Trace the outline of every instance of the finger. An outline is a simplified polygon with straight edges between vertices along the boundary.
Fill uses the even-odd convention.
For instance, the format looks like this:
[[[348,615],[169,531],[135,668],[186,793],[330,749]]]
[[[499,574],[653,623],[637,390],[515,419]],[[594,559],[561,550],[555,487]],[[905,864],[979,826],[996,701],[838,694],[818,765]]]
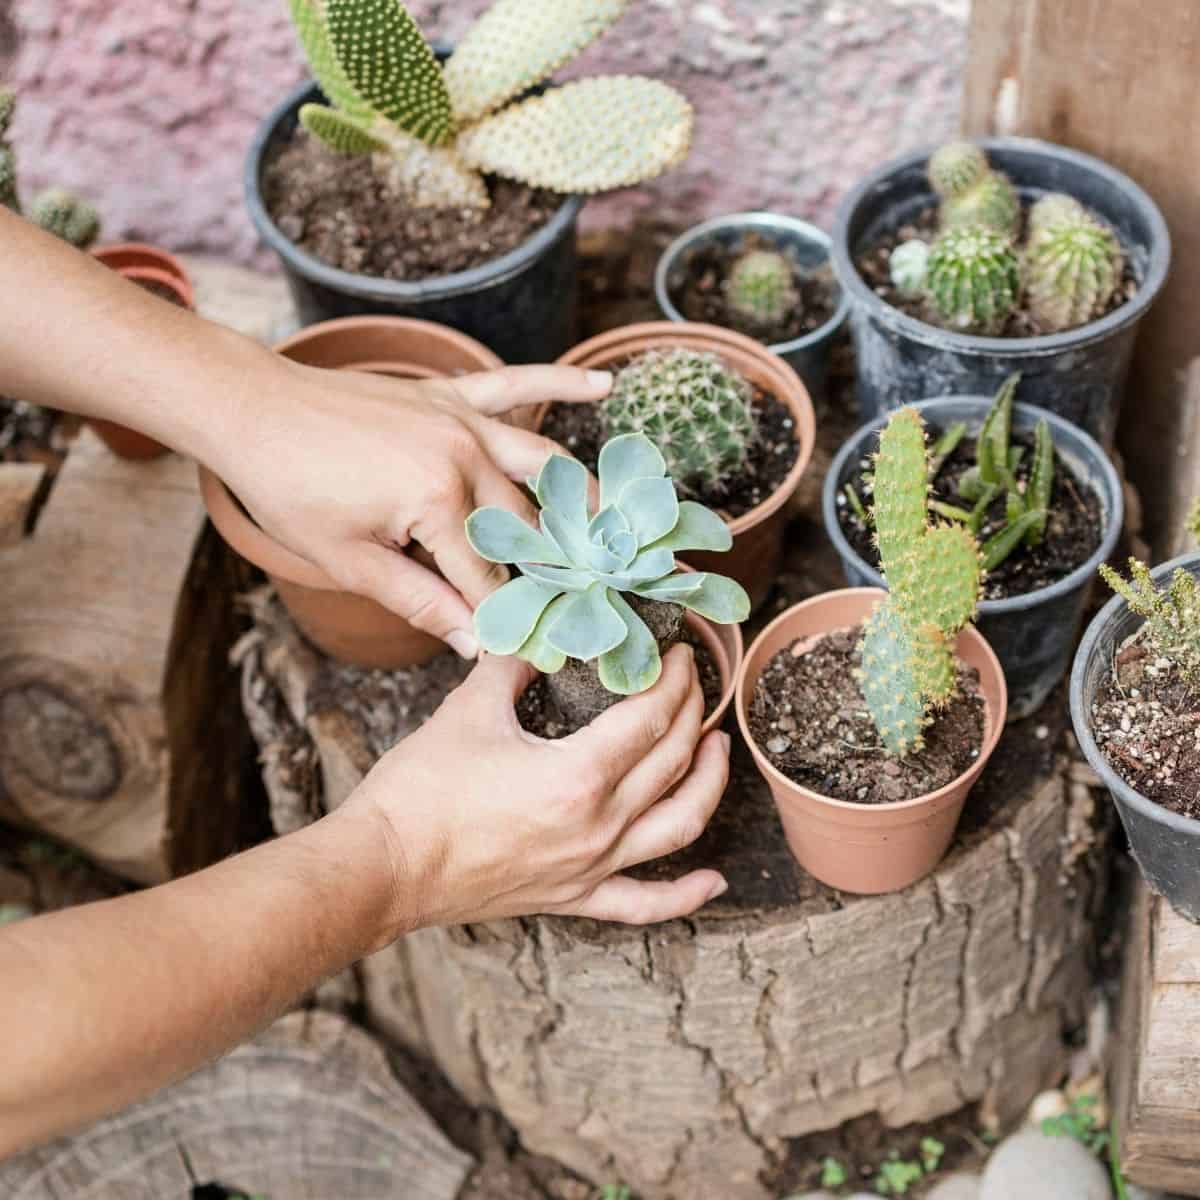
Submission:
[[[629,773],[614,792],[613,805],[624,821],[632,821],[657,802],[687,774],[693,763],[703,719],[704,701],[703,692],[696,677],[668,732]]]
[[[492,709],[514,705],[539,673],[530,663],[514,655],[483,654],[470,674],[464,687],[468,689],[468,693]]]
[[[601,400],[612,388],[612,372],[585,370],[576,367],[551,365],[505,367],[497,370],[459,377],[452,382],[460,396],[477,412],[492,416],[504,414],[517,407],[553,401],[582,402]]]
[[[343,561],[327,567],[334,579],[347,590],[368,597],[402,617],[415,627],[446,642],[463,658],[476,658],[479,648],[474,632],[472,610],[457,590],[436,573],[417,563],[409,555],[365,542],[344,556]]]
[[[615,875],[604,881],[582,902],[571,906],[570,914],[599,920],[644,925],[686,916],[727,890],[726,881],[718,872],[706,869],[692,872],[675,881],[639,881],[623,875]]]
[[[525,491],[517,486],[498,471],[482,472],[475,482],[474,493],[475,503],[480,506],[495,506],[505,508],[513,512],[533,528],[537,528],[537,510]]]
[[[547,459],[556,454],[574,458],[572,454],[558,443],[542,435],[504,425],[490,418],[477,418],[476,433],[486,452],[501,472],[510,479],[523,484],[527,479],[537,477]],[[599,487],[594,475],[588,472],[589,504],[593,509],[598,505]]]
[[[626,776],[670,730],[679,711],[687,699],[696,678],[693,652],[690,646],[678,645],[670,650],[663,660],[662,675],[654,687],[638,695],[626,698],[603,713],[584,728],[564,740],[579,756],[581,769],[593,773],[607,790],[613,790]]]
[[[613,870],[624,870],[633,865],[672,854],[696,841],[703,832],[719,804],[728,780],[729,768],[729,736],[715,730],[705,738],[696,753],[692,770],[670,796],[654,805],[632,824],[615,849],[613,855]]]

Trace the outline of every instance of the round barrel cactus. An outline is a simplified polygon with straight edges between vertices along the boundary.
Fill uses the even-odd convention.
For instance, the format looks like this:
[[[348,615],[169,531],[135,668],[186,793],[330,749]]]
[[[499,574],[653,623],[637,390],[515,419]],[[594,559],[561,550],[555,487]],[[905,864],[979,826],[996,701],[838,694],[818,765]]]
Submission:
[[[1119,241],[1113,231],[1084,212],[1073,220],[1063,221],[1035,232],[1028,245],[1025,258],[1026,304],[1031,314],[1043,329],[1053,332],[1073,328],[1102,314],[1121,281],[1124,261]]]
[[[761,249],[742,254],[734,262],[725,283],[724,292],[726,300],[734,312],[753,324],[761,326],[774,326],[783,321],[799,302],[792,263],[786,256],[776,251]]]
[[[1016,304],[1020,290],[1019,260],[1007,237],[983,226],[948,229],[934,243],[929,253],[926,286],[928,300],[944,327],[960,332],[994,334],[1000,332]]]
[[[943,198],[954,197],[963,194],[979,182],[989,169],[988,161],[983,150],[973,143],[965,141],[955,141],[942,146],[931,155],[928,165],[928,177],[935,192]]]
[[[978,225],[982,225],[1011,238],[1016,236],[1020,225],[1021,209],[1018,194],[1009,179],[999,172],[988,171],[970,188],[958,194],[944,198],[939,212],[942,229]]]
[[[1083,205],[1072,197],[1064,193],[1047,193],[1031,206],[1028,217],[1029,233],[1031,237],[1043,229],[1064,223],[1072,223],[1087,215]]]

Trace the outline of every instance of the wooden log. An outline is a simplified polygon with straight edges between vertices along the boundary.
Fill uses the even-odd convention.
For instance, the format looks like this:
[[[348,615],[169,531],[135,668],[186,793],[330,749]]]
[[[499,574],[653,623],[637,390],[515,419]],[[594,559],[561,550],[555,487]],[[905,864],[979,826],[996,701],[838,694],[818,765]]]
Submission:
[[[1200,1161],[1195,1150],[1200,1143],[1200,990],[1200,927],[1187,922],[1139,881],[1131,921],[1121,999],[1121,1035],[1116,1047],[1116,1110],[1122,1167],[1129,1180],[1144,1187],[1200,1196]]]
[[[1149,528],[1159,552],[1173,553],[1181,543],[1184,517],[1200,486],[1200,432],[1195,415],[1198,362],[1196,294],[1200,291],[1200,157],[1196,153],[1196,129],[1200,127],[1200,5],[1184,0],[990,0],[972,5],[963,125],[969,134],[1010,133],[1040,137],[1091,152],[1125,171],[1149,191],[1165,213],[1173,241],[1173,262],[1167,285],[1140,329],[1131,378],[1136,404],[1128,404],[1118,438],[1146,503]],[[1191,398],[1184,380],[1193,371]]]
[[[975,1102],[996,1126],[1014,1118],[1066,1069],[1063,1030],[1079,1021],[1087,989],[1090,922],[1103,887],[1105,820],[1088,787],[1069,779],[1057,746],[1066,719],[1061,698],[1037,718],[1012,728],[971,799],[955,848],[933,877],[898,895],[864,899],[834,893],[802,873],[786,848],[771,801],[745,750],[736,755],[732,783],[712,828],[691,851],[645,870],[650,877],[673,875],[693,865],[718,866],[731,881],[730,892],[696,918],[642,930],[551,917],[419,932],[361,964],[367,1019],[375,1028],[430,1056],[469,1102],[494,1107],[518,1130],[525,1145],[597,1181],[621,1177],[647,1200],[687,1195],[704,1200],[764,1200],[763,1176],[784,1158],[788,1141],[871,1112],[893,1127],[930,1119]],[[292,820],[340,803],[372,760],[425,716],[345,699],[365,690],[374,698],[401,673],[357,673],[337,684],[342,669],[311,654],[276,603],[260,596],[255,633],[243,650],[244,689],[277,811]],[[297,760],[297,730],[308,732],[308,753],[295,777],[279,767]],[[447,687],[462,669],[445,659]]]
[[[86,1195],[121,1200],[189,1200],[196,1185],[219,1184],[279,1200],[372,1200],[384,1196],[403,1196],[407,1200],[454,1200],[464,1181],[472,1160],[451,1145],[392,1075],[383,1052],[367,1035],[335,1015],[313,1011],[287,1015],[258,1038],[179,1084],[73,1138],[62,1139],[0,1166],[0,1191],[11,1200],[45,1200]]]

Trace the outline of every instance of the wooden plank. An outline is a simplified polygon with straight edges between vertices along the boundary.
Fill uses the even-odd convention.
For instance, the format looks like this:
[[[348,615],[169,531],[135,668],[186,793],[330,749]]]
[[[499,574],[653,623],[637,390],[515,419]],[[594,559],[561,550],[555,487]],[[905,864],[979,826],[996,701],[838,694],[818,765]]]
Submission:
[[[1183,383],[1200,350],[1195,331],[1200,312],[1200,112],[1200,4],[1185,0],[988,0],[973,4],[963,126],[968,134],[1011,133],[1039,137],[1088,151],[1122,169],[1149,191],[1164,211],[1173,239],[1173,265],[1168,284],[1141,328],[1119,441],[1146,502],[1149,526],[1157,547],[1168,553],[1181,544],[1183,518],[1200,482],[1200,432]]]

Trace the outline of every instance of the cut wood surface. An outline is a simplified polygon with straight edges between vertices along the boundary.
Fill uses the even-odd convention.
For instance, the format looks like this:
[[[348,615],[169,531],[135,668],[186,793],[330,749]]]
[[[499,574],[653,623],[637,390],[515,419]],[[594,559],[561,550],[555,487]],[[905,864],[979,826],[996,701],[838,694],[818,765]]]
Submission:
[[[1187,922],[1139,881],[1137,901],[1133,909],[1122,996],[1122,1034],[1117,1044],[1117,1112],[1122,1165],[1129,1180],[1144,1186],[1200,1197],[1200,927]]]
[[[1200,5],[1189,0],[982,0],[972,5],[963,125],[969,134],[1008,133],[1039,137],[1090,152],[1122,169],[1150,193],[1162,209],[1172,234],[1173,261],[1167,285],[1141,326],[1119,439],[1145,500],[1152,539],[1164,556],[1181,548],[1187,508],[1200,489],[1200,429],[1196,414],[1196,374],[1200,369],[1196,297],[1200,292],[1200,155],[1196,154],[1200,114]],[[1191,398],[1185,380],[1192,371]]]
[[[448,1141],[393,1077],[382,1050],[366,1035],[335,1015],[313,1011],[288,1015],[261,1036],[179,1084],[73,1138],[58,1141],[0,1166],[0,1193],[8,1200],[190,1200],[195,1185],[217,1184],[277,1200],[386,1200],[454,1200],[470,1168],[471,1160]]]

